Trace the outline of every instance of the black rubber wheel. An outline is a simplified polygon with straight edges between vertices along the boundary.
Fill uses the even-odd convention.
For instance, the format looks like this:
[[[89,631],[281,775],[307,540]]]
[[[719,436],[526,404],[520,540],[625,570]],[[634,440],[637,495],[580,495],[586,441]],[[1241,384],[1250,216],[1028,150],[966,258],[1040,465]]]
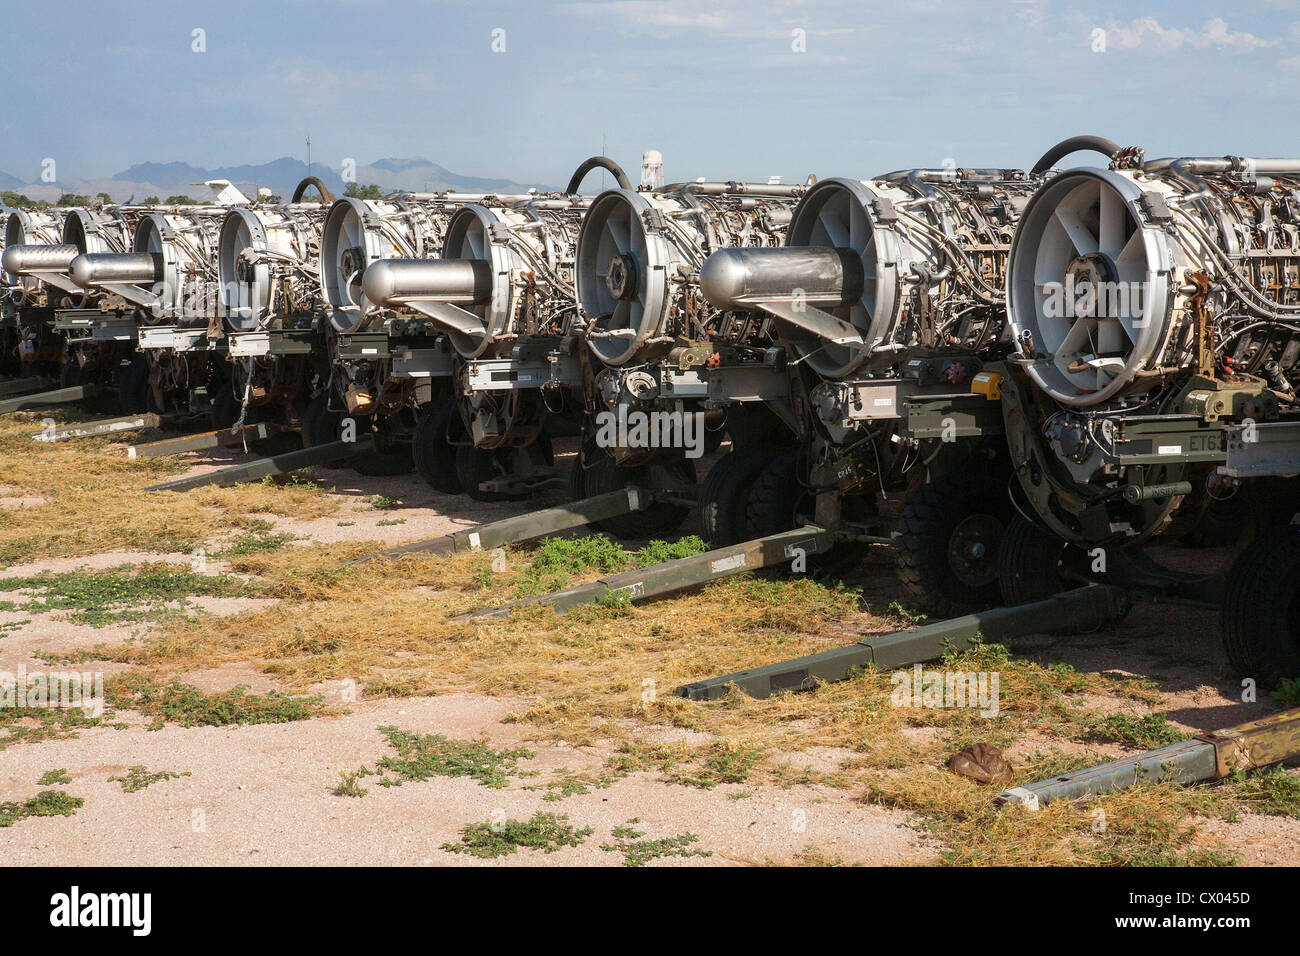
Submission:
[[[506,478],[516,473],[522,464],[521,459],[526,458],[527,464],[534,468],[546,467],[553,458],[549,436],[542,434],[528,446],[493,450],[480,449],[468,444],[454,445],[457,476],[465,493],[475,500],[488,502],[518,500],[529,498],[529,492],[507,493],[483,490],[480,486],[485,481]]]
[[[768,447],[768,459],[753,479],[744,500],[745,516],[743,541],[794,529],[800,502],[808,499],[798,479],[798,453],[793,448]],[[870,545],[864,542],[841,540],[821,554],[809,555],[807,571],[822,576],[839,576],[851,571],[861,563]],[[846,506],[864,500],[846,498]]]
[[[303,447],[311,447],[338,441],[342,438],[347,415],[330,407],[330,393],[323,390],[314,397],[303,413],[301,434]],[[398,446],[390,450],[381,448],[332,463],[336,467],[349,467],[366,476],[390,476],[404,473],[412,468],[408,446]],[[354,438],[359,439],[372,431],[371,418],[364,416],[351,416],[354,423]]]
[[[998,559],[1000,592],[1005,605],[1012,606],[1042,600],[1062,592],[1068,586],[1060,571],[1061,556],[1065,553],[1067,545],[1044,531],[1022,516],[1016,515],[1008,524],[1003,533]]]
[[[311,447],[339,440],[342,415],[329,408],[329,392],[323,391],[314,397],[308,405],[303,415],[301,433],[303,447]]]
[[[1078,559],[1084,553],[1049,534],[1019,514],[1012,518],[1003,531],[998,559],[998,581],[1004,605],[1011,606],[1043,600],[1061,592],[1075,584],[1066,577],[1072,558]]]
[[[795,509],[801,493],[796,470],[797,456],[793,450],[786,449],[780,451],[765,464],[752,483],[746,502],[745,536],[752,539],[792,529],[795,521]]]
[[[451,397],[443,397],[425,406],[420,414],[412,445],[413,460],[416,472],[435,490],[448,494],[460,494],[465,492],[456,468],[456,446],[450,442],[464,440],[464,430],[456,401]]]
[[[576,467],[582,470],[575,480],[574,487],[582,489],[576,497],[583,498],[618,490],[631,484],[650,491],[671,492],[682,497],[697,497],[694,462],[685,459],[669,464],[654,464],[632,467],[619,467],[609,455],[590,440],[585,444]],[[592,527],[615,537],[626,540],[665,538],[678,530],[691,511],[688,506],[665,502],[655,502],[643,510],[593,523]]]
[[[730,545],[745,540],[747,503],[750,491],[759,474],[772,458],[781,453],[780,449],[764,444],[739,446],[717,460],[708,473],[700,488],[699,501],[701,536],[715,548]]]
[[[229,429],[234,423],[238,416],[238,407],[230,382],[215,382],[209,385],[210,393],[210,415],[213,427],[218,430]]]
[[[1004,530],[1013,513],[1004,484],[986,475],[953,472],[923,486],[913,497],[902,514],[895,542],[897,565],[904,587],[913,603],[934,616],[946,617],[958,616],[997,605],[1002,597],[999,587],[998,560]]]
[[[150,410],[148,375],[148,365],[144,356],[136,355],[123,367],[119,369],[118,384],[119,405],[125,415],[142,414]]]
[[[410,473],[414,465],[411,445],[407,442],[390,442],[383,431],[384,425],[377,426],[371,416],[351,416],[356,422],[356,435],[359,439],[364,434],[374,434],[374,451],[361,454],[349,459],[347,463],[361,475],[371,477],[395,476]],[[347,415],[341,421],[346,422]]]
[[[60,369],[60,388],[68,388],[82,384],[82,366],[75,357],[69,357],[62,365]]]
[[[1275,689],[1285,679],[1300,679],[1300,526],[1286,525],[1266,531],[1240,555],[1230,572],[1221,615],[1221,631],[1229,662],[1242,678],[1253,678],[1263,689]]]
[[[1179,538],[1180,543],[1190,547],[1229,547],[1239,542],[1244,534],[1248,534],[1254,523],[1254,504],[1245,490],[1226,498],[1210,500],[1195,526]]]
[[[497,460],[492,451],[478,448],[469,444],[455,446],[455,464],[458,481],[464,492],[476,501],[493,502],[509,500],[509,496],[503,493],[483,490],[480,486],[483,482],[491,479],[505,477],[505,473],[497,468]]]

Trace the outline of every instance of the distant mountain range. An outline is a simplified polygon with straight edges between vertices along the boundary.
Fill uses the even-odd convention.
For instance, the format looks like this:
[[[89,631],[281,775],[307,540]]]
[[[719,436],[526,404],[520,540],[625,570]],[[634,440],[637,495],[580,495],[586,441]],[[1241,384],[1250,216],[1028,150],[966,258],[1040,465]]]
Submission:
[[[307,164],[298,159],[283,157],[267,163],[206,169],[181,162],[142,162],[110,177],[86,180],[72,179],[53,184],[29,182],[0,170],[0,189],[17,191],[33,199],[56,201],[63,192],[93,195],[104,191],[116,201],[141,200],[150,196],[166,197],[181,194],[201,199],[210,198],[210,191],[200,184],[206,180],[228,179],[252,199],[260,186],[287,200],[298,183],[308,175]],[[505,179],[462,176],[424,158],[386,158],[355,168],[355,180],[359,185],[377,184],[386,193],[394,190],[524,193],[530,186],[544,192],[557,187],[536,183],[524,184]],[[335,195],[343,195],[346,185],[340,170],[313,162],[310,173],[320,178]]]

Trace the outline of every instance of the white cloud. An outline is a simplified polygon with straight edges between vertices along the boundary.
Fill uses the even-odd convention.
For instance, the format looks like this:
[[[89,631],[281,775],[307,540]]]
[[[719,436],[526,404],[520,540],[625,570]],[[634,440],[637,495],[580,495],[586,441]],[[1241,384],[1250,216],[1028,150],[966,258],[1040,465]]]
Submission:
[[[1142,47],[1163,50],[1176,50],[1186,47],[1194,49],[1220,48],[1235,52],[1244,52],[1276,45],[1279,41],[1264,39],[1246,32],[1231,32],[1223,18],[1210,19],[1201,30],[1163,27],[1154,17],[1146,16],[1122,24],[1112,19],[1106,25],[1108,44],[1127,49]]]

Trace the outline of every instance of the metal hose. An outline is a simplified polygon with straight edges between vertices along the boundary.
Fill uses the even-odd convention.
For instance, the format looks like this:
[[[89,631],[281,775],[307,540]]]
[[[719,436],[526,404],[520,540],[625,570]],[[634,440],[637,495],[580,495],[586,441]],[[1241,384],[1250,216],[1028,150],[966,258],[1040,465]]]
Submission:
[[[634,188],[622,168],[612,159],[602,156],[594,156],[582,163],[573,174],[565,191],[569,195],[576,195],[583,180],[588,173],[597,168],[603,168],[613,173],[618,184],[621,188],[630,190]]]
[[[1055,162],[1071,153],[1082,150],[1096,151],[1111,158],[1122,148],[1117,144],[1100,136],[1088,135],[1079,135],[1064,140],[1049,149],[1031,169],[1030,174],[1034,176],[1041,175],[1053,166]]]

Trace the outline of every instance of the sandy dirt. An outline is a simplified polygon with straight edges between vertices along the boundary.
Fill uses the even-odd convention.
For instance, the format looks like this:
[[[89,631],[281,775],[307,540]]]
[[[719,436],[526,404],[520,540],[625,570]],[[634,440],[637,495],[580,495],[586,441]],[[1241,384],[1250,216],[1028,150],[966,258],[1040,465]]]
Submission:
[[[36,780],[49,769],[64,768],[73,781],[60,788],[86,800],[76,816],[28,819],[0,831],[0,848],[10,864],[437,864],[442,865],[621,864],[621,854],[602,850],[614,827],[633,821],[649,840],[690,832],[711,856],[657,860],[653,865],[719,865],[793,861],[807,846],[854,864],[934,863],[941,849],[912,815],[868,805],[854,792],[819,786],[724,785],[706,790],[665,783],[649,773],[634,773],[606,788],[548,803],[536,787],[560,770],[600,769],[610,751],[530,742],[527,726],[503,721],[528,701],[462,693],[440,697],[348,702],[349,714],[294,723],[256,726],[146,729],[147,717],[122,713],[128,728],[93,727],[72,738],[0,749],[0,789],[5,800],[23,800],[41,791]],[[1192,733],[1228,726],[1277,708],[1269,702],[1242,704],[1240,683],[1229,677],[1214,615],[1185,608],[1144,605],[1113,631],[1067,638],[1028,638],[1015,648],[1044,663],[1062,660],[1085,672],[1111,672],[1160,679],[1167,718]],[[486,504],[436,493],[414,478],[363,478],[346,469],[318,468],[340,503],[338,513],[310,521],[274,518],[274,530],[298,536],[297,546],[361,538],[399,544],[560,502],[563,488],[524,502]],[[340,772],[371,765],[389,749],[376,729],[385,724],[464,740],[484,735],[494,748],[526,746],[537,754],[519,766],[538,775],[511,778],[505,789],[487,788],[470,779],[439,777],[390,789],[363,778],[369,792],[360,799],[333,794]],[[527,818],[538,810],[568,814],[571,824],[595,830],[581,846],[546,855],[528,850],[490,861],[444,851],[467,823]],[[61,653],[117,642],[142,633],[140,624],[91,629],[49,615],[0,610],[0,672],[44,667],[36,652]],[[1249,815],[1235,822],[1207,821],[1206,832],[1232,841],[1247,863],[1300,865],[1300,820]],[[191,556],[119,552],[30,563],[0,571],[6,577],[161,560],[189,563]],[[859,579],[871,608],[881,610],[899,593],[888,548],[872,549]],[[250,668],[230,666],[188,673],[184,680],[210,692],[242,684],[259,693],[276,688],[271,678]],[[137,765],[188,774],[130,794],[109,779]],[[796,765],[831,770],[849,754],[828,749],[788,755]],[[202,598],[193,602],[213,614],[232,614],[268,602],[243,598]],[[189,458],[194,473],[247,458],[229,449]],[[1042,750],[1076,748],[1029,736],[1007,754],[1015,762]],[[1090,745],[1087,749],[1111,758],[1125,753],[1118,745]],[[1089,704],[1123,710],[1131,704],[1104,697]],[[395,498],[399,508],[375,508],[375,495]],[[218,574],[225,565],[212,558],[203,571]],[[337,689],[323,687],[329,704],[338,706]],[[665,730],[665,738],[691,736],[689,731]],[[122,665],[95,663],[109,675]]]
[[[57,740],[0,754],[0,782],[13,800],[37,794],[36,778],[47,769],[64,768],[73,781],[62,788],[87,801],[75,817],[28,820],[0,833],[0,843],[11,866],[73,860],[80,864],[537,864],[622,864],[621,855],[600,850],[615,827],[639,819],[635,827],[651,839],[691,832],[712,856],[662,859],[659,864],[749,864],[788,860],[809,844],[850,861],[883,864],[932,859],[936,851],[901,813],[864,806],[842,791],[807,786],[785,791],[726,784],[707,791],[664,784],[636,773],[606,788],[552,803],[525,787],[549,778],[549,770],[599,768],[607,754],[599,749],[529,745],[522,730],[499,721],[522,702],[468,694],[447,697],[358,703],[349,717],[298,724],[147,731],[127,714],[132,730],[95,729],[74,740]],[[440,777],[390,788],[371,785],[363,798],[334,796],[339,771],[372,764],[388,749],[375,728],[392,723],[417,732],[471,739],[485,733],[494,747],[526,746],[537,755],[519,769],[544,771],[540,777],[512,778],[508,787],[494,790],[467,778]],[[581,846],[545,855],[525,850],[490,862],[441,850],[441,844],[456,841],[465,822],[528,818],[536,811],[566,813],[573,825],[595,830]],[[150,769],[192,773],[130,794],[107,779],[142,763]]]

